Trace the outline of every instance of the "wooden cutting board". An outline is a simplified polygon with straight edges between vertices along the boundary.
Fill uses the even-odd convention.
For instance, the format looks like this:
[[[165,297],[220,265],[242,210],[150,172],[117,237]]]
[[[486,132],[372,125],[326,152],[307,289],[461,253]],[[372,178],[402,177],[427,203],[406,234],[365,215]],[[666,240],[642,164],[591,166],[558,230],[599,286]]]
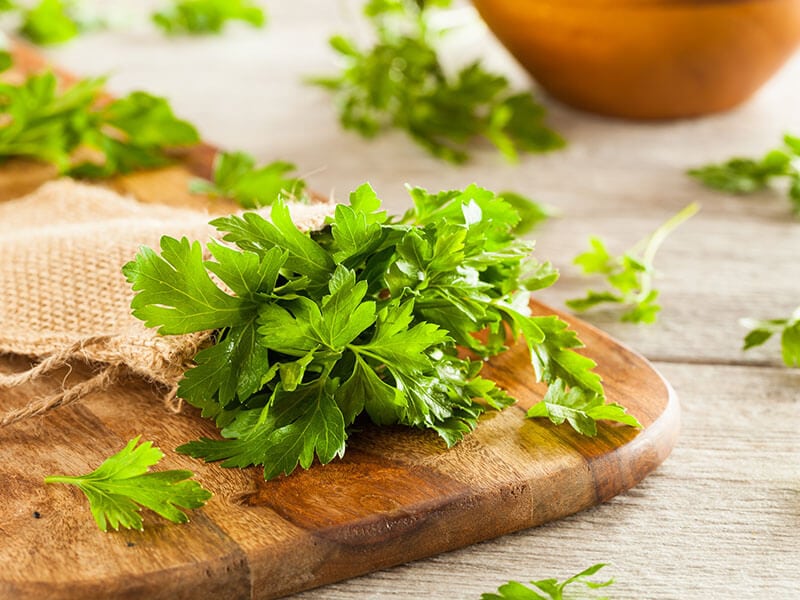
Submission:
[[[164,411],[157,390],[135,378],[73,406],[1,430],[0,437],[0,598],[29,599],[120,598],[177,599],[217,598],[222,599],[273,598],[431,555],[558,519],[607,500],[637,484],[667,457],[677,439],[680,412],[674,392],[647,361],[596,329],[572,317],[567,317],[587,345],[586,353],[598,362],[609,400],[623,404],[644,424],[642,431],[603,423],[596,439],[584,438],[565,426],[524,419],[525,410],[541,399],[544,387],[533,382],[526,349],[520,344],[487,364],[484,372],[521,401],[516,407],[484,416],[474,434],[449,451],[434,434],[401,428],[367,428],[351,437],[344,459],[266,483],[259,468],[226,469],[172,453],[175,446],[202,435],[216,436],[214,427],[191,408],[176,416]],[[87,473],[139,433],[168,452],[159,469],[188,468],[215,495],[202,510],[192,511],[189,525],[173,525],[147,513],[144,531],[99,532],[91,517],[85,497],[73,486],[43,485],[44,475]],[[191,173],[208,175],[213,150],[201,146],[181,166],[120,178],[111,184],[146,201],[180,204],[203,202],[185,192]],[[0,201],[26,192],[54,174],[47,167],[10,162],[0,169]],[[66,373],[34,385],[0,394],[0,412],[62,386]],[[7,372],[29,367],[30,358],[0,357],[0,370]],[[40,58],[23,50],[19,59],[28,69],[40,66]],[[85,377],[89,369],[77,365],[70,379]],[[550,308],[534,303],[535,313],[553,313]],[[211,203],[211,209],[224,211],[227,206]]]

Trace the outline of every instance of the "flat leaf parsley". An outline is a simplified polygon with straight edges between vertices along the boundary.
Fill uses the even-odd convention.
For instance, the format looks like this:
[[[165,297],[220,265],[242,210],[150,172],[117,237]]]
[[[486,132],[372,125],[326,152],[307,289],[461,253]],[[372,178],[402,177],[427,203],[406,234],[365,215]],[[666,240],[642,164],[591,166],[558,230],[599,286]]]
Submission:
[[[603,581],[593,581],[589,578],[607,565],[599,563],[561,582],[554,578],[530,582],[532,587],[527,586],[515,581],[510,582],[501,586],[496,593],[486,593],[481,595],[481,600],[564,600],[566,588],[584,587],[589,590],[599,590],[614,584],[614,579]],[[595,596],[596,600],[609,600],[605,596],[601,598]]]
[[[605,303],[617,304],[627,308],[620,318],[624,322],[654,324],[661,309],[657,302],[659,293],[654,287],[654,258],[663,241],[678,226],[698,212],[699,206],[693,202],[675,215],[621,256],[612,256],[608,251],[603,241],[596,237],[590,238],[590,250],[577,256],[574,261],[587,275],[596,274],[605,277],[611,290],[601,292],[590,290],[584,298],[571,299],[566,302],[568,307],[578,312],[583,312]]]
[[[709,187],[734,194],[744,195],[767,189],[775,180],[785,180],[788,184],[788,195],[794,214],[800,217],[800,138],[787,134],[783,137],[784,147],[769,151],[762,159],[742,158],[733,158],[722,164],[713,164],[690,170],[688,174]]]
[[[119,527],[141,530],[143,525],[139,507],[145,507],[174,523],[185,523],[190,519],[182,509],[193,509],[201,507],[213,495],[191,479],[192,472],[185,470],[173,470],[148,473],[150,467],[158,463],[164,457],[163,453],[150,442],[139,443],[140,437],[136,437],[128,442],[124,449],[107,459],[93,472],[80,476],[47,476],[44,483],[62,483],[79,486],[89,501],[91,511],[98,526],[104,532],[110,527],[118,531]]]
[[[514,401],[491,381],[480,377],[481,361],[459,356],[458,346],[483,359],[505,351],[508,335],[526,340],[537,379],[556,384],[565,394],[580,388],[588,418],[616,417],[618,413],[600,413],[604,392],[593,361],[573,351],[583,344],[559,317],[530,315],[530,292],[553,283],[557,276],[552,268],[529,257],[533,245],[510,234],[522,217],[506,201],[475,185],[462,191],[431,194],[417,187],[410,191],[416,207],[401,222],[390,219],[373,189],[365,184],[350,196],[350,205],[339,205],[326,228],[308,233],[298,231],[282,198],[273,202],[270,222],[253,212],[213,220],[224,240],[207,245],[212,259],[205,261],[200,243],[163,237],[160,254],[145,247],[123,271],[137,293],[132,303],[133,314],[165,335],[215,330],[215,343],[199,353],[180,384],[179,395],[218,423],[223,440],[203,439],[181,446],[179,451],[229,466],[263,465],[266,479],[311,465],[316,456],[323,464],[343,455],[348,434],[360,414],[379,425],[398,424],[436,431],[449,447],[473,429],[483,411],[507,407]]]
[[[781,338],[782,357],[785,364],[789,367],[800,367],[800,307],[794,311],[791,317],[783,319],[758,320],[754,319],[742,319],[741,324],[751,330],[745,337],[743,349],[747,350],[765,344],[773,335],[780,334]]]
[[[63,90],[55,74],[48,71],[30,76],[20,84],[0,82],[0,114],[3,118],[3,125],[0,129],[0,158],[23,157],[53,163],[61,173],[78,177],[102,178],[139,169],[161,166],[170,162],[168,150],[193,144],[199,141],[198,133],[192,125],[176,117],[165,99],[140,91],[107,103],[100,103],[104,78],[85,79]]]
[[[257,208],[270,205],[279,195],[301,201],[308,201],[305,192],[306,185],[303,179],[290,173],[296,169],[293,164],[283,161],[277,161],[257,168],[255,160],[251,155],[243,152],[223,152],[216,155],[212,182],[202,179],[195,179],[190,182],[190,191],[214,197],[225,197],[235,201],[244,208]]]
[[[334,36],[329,43],[345,63],[339,76],[314,78],[312,82],[332,91],[340,110],[340,121],[345,128],[354,130],[366,137],[373,137],[390,127],[405,130],[415,141],[436,157],[460,164],[468,160],[468,144],[479,137],[492,143],[510,160],[515,160],[519,152],[542,152],[562,148],[564,140],[544,124],[545,109],[535,101],[530,92],[512,93],[507,78],[484,69],[480,62],[469,64],[453,76],[448,75],[441,62],[435,46],[436,33],[431,31],[429,14],[433,9],[449,6],[451,0],[371,0],[365,4],[364,12],[374,28],[378,43],[364,51],[353,42],[341,36]]]
[[[151,15],[153,22],[166,33],[171,35],[182,34],[200,35],[205,34],[216,34],[221,32],[229,21],[238,20],[257,28],[263,27],[266,22],[266,16],[264,10],[256,4],[248,0],[171,0],[170,6]]]

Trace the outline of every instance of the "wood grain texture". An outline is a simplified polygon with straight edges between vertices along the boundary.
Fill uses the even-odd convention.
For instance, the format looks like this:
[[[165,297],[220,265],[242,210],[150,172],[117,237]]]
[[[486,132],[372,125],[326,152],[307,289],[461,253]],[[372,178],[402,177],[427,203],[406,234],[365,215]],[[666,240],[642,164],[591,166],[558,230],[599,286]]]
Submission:
[[[0,514],[0,597],[17,598],[273,598],[412,560],[429,556],[567,516],[607,500],[637,484],[667,457],[676,442],[679,423],[678,401],[669,386],[644,359],[587,324],[571,319],[588,348],[587,353],[600,362],[609,400],[623,404],[645,425],[642,431],[605,423],[593,440],[545,421],[524,419],[524,411],[542,398],[544,387],[534,383],[526,347],[520,344],[486,365],[484,372],[521,401],[513,408],[486,416],[472,435],[449,451],[433,433],[399,428],[376,428],[367,424],[350,439],[345,459],[265,483],[260,469],[224,469],[169,452],[174,447],[197,436],[216,436],[215,428],[192,408],[179,415],[165,413],[155,389],[134,379],[73,406],[0,430],[0,480],[7,482]],[[215,496],[203,510],[193,511],[191,524],[177,527],[148,514],[144,532],[100,533],[91,519],[80,490],[66,486],[44,486],[44,475],[86,473],[139,433],[168,452],[163,468],[190,468]],[[185,190],[192,173],[208,174],[212,153],[205,145],[190,153],[184,165],[115,179],[111,185],[146,202],[197,203]],[[0,199],[11,198],[53,175],[47,168],[15,161],[0,169]],[[75,365],[73,371],[2,395],[0,410],[8,410],[90,372],[91,366]],[[22,358],[0,358],[0,370],[22,369],[29,361]],[[33,69],[38,63],[36,56],[22,48],[20,64]],[[552,313],[547,306],[534,302],[535,313]],[[209,210],[224,210],[224,206],[209,204]]]
[[[148,515],[144,532],[99,533],[77,488],[42,485],[45,474],[87,472],[138,433],[167,450],[200,435],[215,436],[214,426],[190,409],[179,415],[166,414],[154,389],[133,380],[74,406],[0,430],[0,479],[10,482],[0,513],[4,541],[0,546],[0,597],[48,598],[196,598],[208,592],[219,598],[273,598],[407,561],[425,557],[567,516],[606,500],[635,485],[665,459],[677,441],[678,403],[670,388],[644,360],[592,327],[576,321],[574,325],[589,347],[588,354],[601,361],[609,399],[624,404],[646,427],[641,431],[605,424],[596,439],[583,438],[567,427],[524,419],[524,410],[541,398],[543,386],[532,384],[526,348],[520,344],[486,366],[486,373],[521,401],[516,407],[486,416],[472,435],[449,451],[432,432],[368,426],[351,437],[345,459],[265,483],[259,469],[223,469],[168,452],[164,468],[190,468],[215,496],[203,510],[193,512],[191,524],[178,527]],[[4,410],[61,385],[62,377],[5,395],[0,402]],[[25,361],[3,359],[3,370],[19,368]],[[78,368],[70,377],[86,375]]]

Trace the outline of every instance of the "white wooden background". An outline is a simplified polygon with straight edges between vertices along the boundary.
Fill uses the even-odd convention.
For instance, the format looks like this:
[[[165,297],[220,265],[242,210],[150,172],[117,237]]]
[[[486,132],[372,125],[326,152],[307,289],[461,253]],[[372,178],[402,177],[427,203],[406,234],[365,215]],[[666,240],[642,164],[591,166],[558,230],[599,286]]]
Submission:
[[[589,319],[652,359],[678,391],[683,411],[683,432],[679,445],[667,462],[634,490],[599,507],[552,524],[302,594],[300,599],[476,598],[505,581],[569,575],[596,562],[610,562],[607,573],[616,577],[614,599],[800,598],[800,373],[781,368],[776,345],[743,355],[738,318],[787,316],[800,302],[800,220],[790,218],[788,202],[777,192],[740,200],[704,190],[682,174],[686,168],[738,154],[759,154],[776,143],[784,130],[800,134],[800,55],[749,104],[731,113],[704,119],[660,124],[638,124],[598,118],[549,102],[552,124],[570,140],[568,149],[547,156],[528,156],[517,166],[507,164],[490,148],[479,149],[470,165],[458,169],[430,158],[401,133],[370,142],[340,129],[328,95],[301,82],[304,76],[329,72],[335,67],[325,41],[334,31],[364,36],[354,1],[274,0],[268,3],[272,21],[265,32],[236,27],[220,38],[168,40],[145,25],[122,32],[91,35],[51,52],[53,58],[80,75],[112,74],[110,86],[115,93],[141,88],[169,97],[179,114],[198,124],[205,138],[224,147],[248,150],[263,160],[286,159],[296,162],[315,188],[340,198],[368,179],[393,209],[406,207],[405,182],[442,190],[475,182],[490,188],[519,190],[557,207],[562,215],[538,232],[538,255],[562,267],[563,279],[541,298],[556,305],[586,289],[571,261],[592,233],[605,237],[613,249],[622,251],[693,199],[702,204],[702,212],[668,239],[657,260],[664,310],[657,326],[641,327],[617,323],[611,314],[595,314]],[[484,30],[475,22],[450,40],[452,55],[479,54],[523,86],[531,84]],[[113,3],[114,10],[143,16],[147,3],[126,0]]]

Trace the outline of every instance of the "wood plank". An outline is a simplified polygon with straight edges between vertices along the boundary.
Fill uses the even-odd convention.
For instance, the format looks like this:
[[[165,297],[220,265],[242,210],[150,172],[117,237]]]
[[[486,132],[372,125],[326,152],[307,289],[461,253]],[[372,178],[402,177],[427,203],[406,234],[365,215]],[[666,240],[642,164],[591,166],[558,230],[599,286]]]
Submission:
[[[694,600],[727,597],[790,599],[797,597],[798,584],[797,565],[800,558],[800,529],[791,525],[797,522],[800,443],[797,428],[799,374],[785,369],[731,366],[655,364],[674,385],[681,399],[682,417],[681,439],[669,460],[635,488],[578,515],[430,559],[392,568],[296,596],[297,600],[325,600],[435,598],[474,600],[511,579],[522,581],[551,576],[565,578],[596,562],[611,563],[603,573],[616,579],[608,594],[616,600],[688,598]]]
[[[587,439],[564,427],[524,419],[523,410],[542,397],[541,386],[531,384],[525,347],[519,345],[487,365],[487,373],[521,400],[519,406],[484,418],[475,433],[449,452],[431,432],[369,427],[353,436],[344,460],[265,483],[258,468],[229,470],[170,454],[164,467],[192,468],[202,483],[217,494],[187,527],[177,527],[149,518],[145,531],[105,535],[96,531],[77,490],[40,484],[46,474],[86,472],[133,435],[141,434],[167,449],[199,435],[213,435],[213,426],[192,410],[169,416],[158,403],[156,391],[135,380],[72,407],[0,431],[0,478],[13,482],[11,498],[0,509],[0,520],[7,538],[0,548],[0,590],[20,598],[36,598],[46,588],[51,598],[72,597],[80,589],[98,598],[142,594],[153,598],[192,597],[212,584],[229,590],[218,597],[235,598],[247,580],[257,598],[272,598],[455,548],[566,516],[608,499],[638,483],[665,458],[676,441],[678,422],[677,399],[647,363],[598,331],[576,321],[578,331],[600,363],[610,399],[626,405],[646,426],[639,434],[626,427],[603,426],[598,438]],[[2,410],[46,391],[44,382],[35,388],[16,391],[0,400]],[[181,581],[179,588],[165,584],[162,576]],[[58,377],[47,389],[59,386]]]

